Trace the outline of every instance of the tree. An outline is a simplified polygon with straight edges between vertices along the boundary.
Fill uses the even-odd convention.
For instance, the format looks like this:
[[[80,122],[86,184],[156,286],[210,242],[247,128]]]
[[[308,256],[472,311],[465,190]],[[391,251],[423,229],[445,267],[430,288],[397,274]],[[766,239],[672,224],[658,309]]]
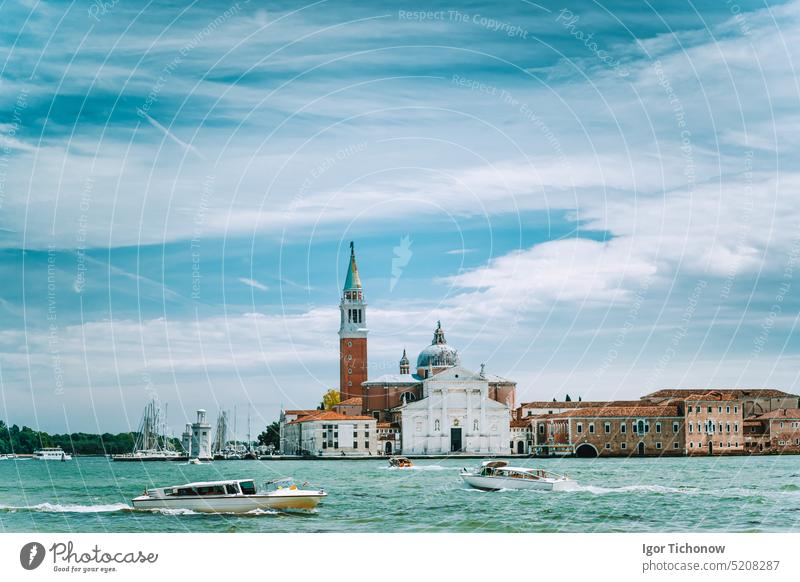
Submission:
[[[341,396],[340,392],[334,389],[329,389],[323,396],[322,405],[321,409],[326,410],[330,410],[341,402]]]
[[[565,398],[565,402],[571,402],[571,399],[568,393]]]
[[[258,435],[257,440],[259,445],[269,446],[272,445],[276,450],[280,448],[280,425],[277,420],[266,427],[266,429]]]

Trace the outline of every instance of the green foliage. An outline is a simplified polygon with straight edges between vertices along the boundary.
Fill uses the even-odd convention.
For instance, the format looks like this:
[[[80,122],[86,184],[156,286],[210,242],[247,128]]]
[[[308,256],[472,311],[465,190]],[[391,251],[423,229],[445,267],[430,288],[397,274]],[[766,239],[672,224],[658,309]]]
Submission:
[[[39,448],[61,446],[65,452],[81,455],[95,455],[128,453],[132,451],[138,433],[132,432],[115,434],[105,433],[101,435],[84,433],[60,434],[51,435],[45,432],[34,430],[26,426],[19,428],[16,424],[9,427],[0,419],[0,454],[14,453],[19,454],[30,454]],[[179,441],[173,439],[174,443],[179,446]]]
[[[280,448],[280,427],[279,422],[275,421],[268,426],[263,432],[258,435],[257,439],[259,445],[264,445],[266,446],[273,445],[276,450]]]

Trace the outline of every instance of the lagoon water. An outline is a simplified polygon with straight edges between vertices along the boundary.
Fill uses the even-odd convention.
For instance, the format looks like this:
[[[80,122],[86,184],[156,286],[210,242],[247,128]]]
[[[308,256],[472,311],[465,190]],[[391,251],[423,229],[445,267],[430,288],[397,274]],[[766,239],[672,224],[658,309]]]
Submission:
[[[82,458],[66,463],[29,460],[0,460],[0,532],[490,532],[579,532],[726,531],[735,532],[800,531],[800,456],[777,457],[626,459],[518,459],[511,464],[542,468],[567,474],[581,483],[577,491],[567,492],[503,491],[483,492],[466,487],[457,475],[461,466],[478,464],[473,459],[418,460],[413,470],[388,469],[385,459],[362,461],[224,461],[198,465],[178,463],[115,463],[103,458]],[[314,514],[271,513],[240,516],[130,510],[130,499],[147,487],[226,478],[254,478],[261,481],[288,475],[324,488],[330,495]]]

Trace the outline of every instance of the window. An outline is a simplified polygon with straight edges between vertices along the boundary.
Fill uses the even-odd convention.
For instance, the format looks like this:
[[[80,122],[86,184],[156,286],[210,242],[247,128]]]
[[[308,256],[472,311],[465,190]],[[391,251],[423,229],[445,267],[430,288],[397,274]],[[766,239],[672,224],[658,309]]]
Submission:
[[[673,442],[673,449],[677,449],[679,448],[679,444],[676,440],[676,442]]]
[[[729,405],[727,406],[726,407],[726,413],[729,414],[731,410]]]
[[[594,434],[595,430],[595,426],[594,423],[590,423],[588,429],[589,427],[589,432],[590,434]]]
[[[696,407],[696,413],[700,413],[700,407],[698,404]]]
[[[718,406],[718,413],[722,413],[722,406]]]
[[[661,423],[659,422],[657,422],[655,426],[656,428],[656,433],[661,433]]]
[[[437,418],[434,423],[434,430],[436,431],[440,431],[440,422]]]
[[[673,433],[675,433],[679,432],[679,423],[677,422],[673,422],[672,427]]]
[[[738,407],[736,404],[734,407],[734,413],[738,413]]]
[[[478,420],[474,420],[473,423],[473,431],[478,431],[479,429],[479,424]]]
[[[707,412],[710,413],[712,412],[712,406],[708,406],[707,408]]]
[[[633,434],[637,434],[637,424],[638,423],[634,422],[632,424],[632,430]]]
[[[782,421],[779,423],[780,425],[781,430],[783,427],[784,429],[784,422]]]
[[[533,411],[529,410],[527,412],[527,416],[531,416],[533,415]]]
[[[605,443],[605,449],[610,450],[611,448],[611,444],[609,443]]]
[[[369,443],[367,442],[364,443],[364,448],[367,449],[369,449]]]
[[[691,447],[689,448],[694,448],[694,443],[692,442],[690,442],[689,446]]]
[[[538,430],[539,434],[544,434],[545,430],[545,428],[544,424],[539,424],[538,426]]]
[[[729,433],[731,432],[731,427],[730,423],[726,423],[726,432]]]
[[[659,440],[657,443],[656,441],[656,449],[660,449],[662,448],[662,444]]]
[[[583,427],[582,423],[578,423],[576,429],[578,434],[582,433],[583,431]]]
[[[352,347],[352,341],[348,341],[347,344],[348,347]]]
[[[354,441],[353,444],[353,448],[356,449],[358,448],[358,444],[357,441]]]
[[[687,408],[687,414],[692,412],[692,408],[693,407],[689,406]]]
[[[691,423],[688,424],[689,432],[689,433],[693,433],[694,431],[693,432],[694,425]]]
[[[623,450],[627,448],[627,444],[624,442],[623,442],[620,444],[620,448],[623,449]]]
[[[607,435],[608,434],[611,432],[611,423],[607,422],[604,425],[604,431]]]
[[[620,433],[625,434],[626,432],[626,423],[622,422],[620,425]]]

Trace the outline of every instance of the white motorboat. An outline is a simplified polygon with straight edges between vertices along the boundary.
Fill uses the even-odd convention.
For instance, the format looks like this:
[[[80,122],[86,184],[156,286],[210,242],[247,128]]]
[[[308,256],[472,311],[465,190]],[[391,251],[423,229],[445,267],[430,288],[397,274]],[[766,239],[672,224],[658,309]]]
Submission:
[[[506,461],[485,461],[477,468],[473,470],[463,469],[460,475],[465,482],[475,488],[488,491],[494,491],[504,489],[528,489],[554,491],[570,490],[577,486],[577,482],[565,476],[540,469],[517,467],[510,467]]]
[[[258,491],[253,479],[193,483],[177,486],[149,489],[142,495],[133,499],[132,504],[135,509],[184,509],[205,513],[245,513],[257,510],[313,510],[328,494],[320,489],[302,489],[293,484],[290,478],[266,482],[264,489]]]
[[[34,451],[32,459],[51,461],[67,461],[72,460],[72,456],[64,451],[61,447],[50,447],[48,448],[44,448]]]

